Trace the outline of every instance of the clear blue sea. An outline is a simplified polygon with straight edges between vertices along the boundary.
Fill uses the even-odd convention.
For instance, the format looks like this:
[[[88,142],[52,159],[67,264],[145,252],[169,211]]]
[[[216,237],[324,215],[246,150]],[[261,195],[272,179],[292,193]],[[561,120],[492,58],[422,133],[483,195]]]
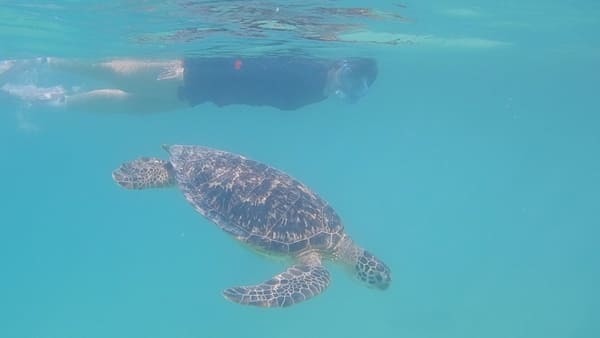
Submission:
[[[308,10],[308,6],[366,7],[400,14],[403,18],[331,18],[363,25],[343,41],[317,41],[287,31],[266,29],[266,37],[243,38],[222,32],[205,36],[192,28],[210,29],[223,24],[232,32],[240,27],[204,13],[186,10],[184,1],[0,1],[0,60],[52,56],[68,58],[149,57],[180,57],[188,54],[253,53],[283,49],[328,57],[369,56],[378,59],[379,76],[367,95],[354,105],[330,100],[289,112],[263,107],[201,105],[192,109],[147,115],[68,112],[37,107],[0,95],[0,144],[2,188],[0,204],[0,338],[284,338],[308,337],[505,338],[600,338],[600,3],[596,1],[443,1],[364,1],[290,2],[248,1],[237,17],[241,21],[253,8],[278,7],[280,12]],[[121,190],[112,180],[110,172],[123,162],[141,156],[165,156],[161,143],[200,144],[236,152],[278,167],[309,185],[336,208],[352,238],[384,260],[393,271],[393,285],[386,291],[370,290],[353,281],[341,267],[329,263],[333,281],[324,295],[282,310],[243,306],[226,301],[220,292],[230,286],[258,283],[283,270],[286,266],[250,252],[192,209],[177,189],[138,191]],[[218,6],[230,6],[232,1],[213,1]]]

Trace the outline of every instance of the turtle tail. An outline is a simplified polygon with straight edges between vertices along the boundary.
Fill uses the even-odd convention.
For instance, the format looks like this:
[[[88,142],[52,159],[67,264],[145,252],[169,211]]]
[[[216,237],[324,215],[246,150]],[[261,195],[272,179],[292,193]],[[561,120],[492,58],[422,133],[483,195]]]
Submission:
[[[144,157],[123,164],[112,173],[113,180],[126,189],[135,189],[158,188],[171,186],[175,182],[173,173],[173,169],[170,163],[161,159]]]

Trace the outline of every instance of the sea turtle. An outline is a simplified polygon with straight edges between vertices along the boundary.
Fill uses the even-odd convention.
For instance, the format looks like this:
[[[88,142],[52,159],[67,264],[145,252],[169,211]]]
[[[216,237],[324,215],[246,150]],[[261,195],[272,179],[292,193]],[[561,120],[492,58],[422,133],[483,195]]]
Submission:
[[[391,281],[390,269],[381,261],[370,253],[356,245],[344,231],[340,218],[330,205],[305,185],[285,173],[267,165],[233,153],[201,146],[185,145],[164,145],[164,149],[171,155],[168,161],[156,158],[143,157],[123,164],[113,172],[113,179],[123,188],[138,189],[178,186],[186,198],[198,212],[240,241],[261,252],[276,256],[290,257],[296,262],[285,271],[258,285],[231,287],[223,292],[225,298],[238,303],[266,307],[283,307],[292,305],[320,294],[329,285],[330,275],[321,260],[326,259],[342,263],[351,268],[355,276],[369,286],[379,289],[386,289]]]

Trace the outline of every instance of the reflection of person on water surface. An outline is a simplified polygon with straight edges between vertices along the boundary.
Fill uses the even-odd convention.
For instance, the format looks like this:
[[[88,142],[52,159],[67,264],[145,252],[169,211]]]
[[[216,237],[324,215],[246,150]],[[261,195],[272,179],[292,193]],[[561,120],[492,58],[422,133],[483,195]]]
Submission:
[[[269,106],[284,110],[292,110],[333,97],[354,103],[367,92],[377,76],[377,67],[374,60],[367,58],[328,59],[288,56],[258,56],[241,58],[229,57],[192,57],[181,60],[153,61],[129,59],[119,59],[95,63],[63,59],[46,58],[18,61],[0,61],[0,89],[12,96],[36,103],[46,103],[62,108],[86,111],[147,112],[167,111],[211,102],[219,106],[238,104],[257,106]],[[50,71],[65,72],[81,78],[82,83],[68,88],[64,85],[44,87],[39,83],[29,83],[14,80],[16,74],[32,67],[44,68]]]

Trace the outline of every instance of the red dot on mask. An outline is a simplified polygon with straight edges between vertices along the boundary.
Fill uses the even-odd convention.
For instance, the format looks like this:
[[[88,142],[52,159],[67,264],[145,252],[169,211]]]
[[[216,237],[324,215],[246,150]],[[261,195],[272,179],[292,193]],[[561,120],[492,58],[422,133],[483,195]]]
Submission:
[[[240,70],[241,69],[243,64],[241,60],[240,61],[239,59],[234,62],[234,67],[236,70]]]

